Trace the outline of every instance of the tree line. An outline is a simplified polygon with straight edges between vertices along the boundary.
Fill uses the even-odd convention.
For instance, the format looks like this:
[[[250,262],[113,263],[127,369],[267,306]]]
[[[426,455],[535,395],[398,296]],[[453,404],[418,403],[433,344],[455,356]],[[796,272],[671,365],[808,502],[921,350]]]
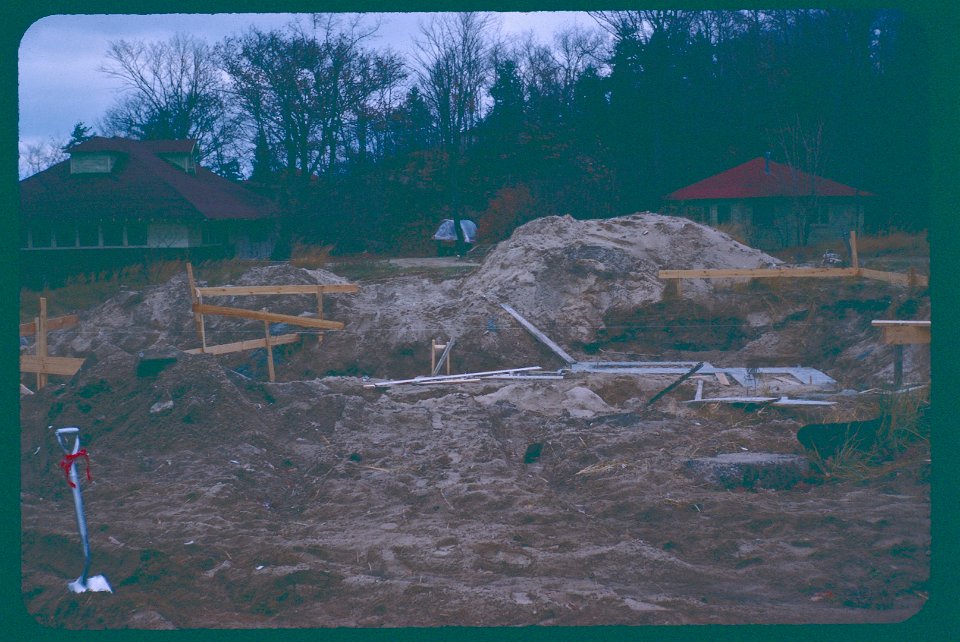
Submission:
[[[355,16],[319,13],[276,30],[253,28],[214,44],[183,34],[161,43],[119,40],[111,43],[102,70],[121,81],[126,91],[96,125],[101,135],[142,139],[197,138],[201,164],[230,179],[243,181],[281,202],[281,239],[335,245],[338,251],[422,251],[441,218],[477,220],[483,243],[499,240],[528,219],[557,213],[592,219],[660,208],[664,194],[768,152],[777,160],[881,195],[868,213],[872,227],[919,229],[928,225],[928,90],[923,32],[910,14],[895,10],[801,9],[722,11],[649,10],[592,12],[593,25],[564,28],[544,42],[529,34],[507,41],[498,35],[496,13],[434,13],[421,24],[406,54],[371,45],[377,25]],[[93,133],[79,122],[66,148]]]

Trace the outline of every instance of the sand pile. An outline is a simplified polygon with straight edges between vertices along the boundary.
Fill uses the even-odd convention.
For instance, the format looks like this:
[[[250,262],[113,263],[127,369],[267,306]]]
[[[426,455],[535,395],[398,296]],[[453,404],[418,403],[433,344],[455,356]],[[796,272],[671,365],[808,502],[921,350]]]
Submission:
[[[665,285],[657,276],[660,269],[729,268],[749,268],[768,267],[781,263],[778,259],[739,243],[726,234],[682,218],[664,216],[646,212],[606,220],[576,220],[568,216],[537,219],[517,229],[509,239],[499,244],[486,258],[481,268],[466,280],[464,291],[490,304],[508,303],[556,340],[569,343],[592,341],[606,310],[613,308],[631,308],[660,299]],[[694,287],[709,288],[709,284],[701,283]]]

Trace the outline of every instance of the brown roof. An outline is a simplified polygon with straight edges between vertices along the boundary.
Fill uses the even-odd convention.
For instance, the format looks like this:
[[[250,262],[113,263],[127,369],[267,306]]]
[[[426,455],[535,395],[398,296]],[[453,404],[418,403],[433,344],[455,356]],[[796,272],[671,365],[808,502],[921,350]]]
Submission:
[[[216,220],[265,218],[277,212],[275,203],[198,165],[195,173],[188,173],[160,157],[163,153],[192,153],[196,143],[191,140],[167,141],[136,141],[128,139],[95,137],[73,148],[70,153],[101,152],[116,152],[119,160],[111,173],[70,174],[70,160],[57,164],[20,182],[21,215],[26,218],[79,219],[203,219]]]
[[[768,161],[763,156],[752,160],[668,194],[664,199],[672,201],[727,199],[737,199],[804,196],[813,194],[829,197],[873,196],[873,194],[837,182],[829,179],[805,173],[784,164]]]

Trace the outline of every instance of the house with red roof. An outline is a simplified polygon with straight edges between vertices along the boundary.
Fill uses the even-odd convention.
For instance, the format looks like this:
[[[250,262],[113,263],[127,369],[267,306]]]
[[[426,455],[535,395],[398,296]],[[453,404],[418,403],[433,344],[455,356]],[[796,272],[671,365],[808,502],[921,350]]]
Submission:
[[[680,215],[705,224],[739,231],[751,245],[765,250],[835,241],[848,237],[851,230],[861,232],[863,228],[865,200],[875,196],[870,193],[826,178],[806,173],[789,165],[771,161],[768,154],[674,191],[665,197],[665,213]]]
[[[94,137],[69,149],[69,159],[20,181],[21,253],[24,272],[68,264],[77,272],[102,269],[152,259],[188,257],[198,259],[231,256],[246,258],[267,258],[272,250],[277,207],[271,200],[199,166],[196,160],[196,140],[139,141],[122,138]]]

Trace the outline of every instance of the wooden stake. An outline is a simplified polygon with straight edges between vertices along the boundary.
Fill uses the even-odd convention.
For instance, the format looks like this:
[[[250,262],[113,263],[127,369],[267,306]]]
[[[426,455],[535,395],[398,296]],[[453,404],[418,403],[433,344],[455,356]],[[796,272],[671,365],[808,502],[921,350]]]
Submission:
[[[205,351],[206,346],[204,321],[202,313],[197,312],[195,306],[202,304],[202,300],[195,282],[192,266],[191,262],[186,262],[186,268],[191,299],[192,308],[194,312],[194,318],[196,330],[202,346],[201,352]]]
[[[47,301],[45,297],[40,297],[40,315],[36,319],[37,334],[36,335],[36,353],[38,358],[42,361],[48,356],[47,335]],[[38,390],[46,386],[48,382],[48,375],[44,372],[37,372],[37,386]]]
[[[903,375],[903,344],[894,344],[894,389],[899,390],[902,385]]]
[[[270,321],[264,321],[265,337],[265,344],[267,352],[268,374],[270,383],[275,381],[275,373],[273,356],[272,345],[270,334]]]
[[[323,291],[324,291],[322,286],[317,286],[316,292],[317,302],[317,318],[323,321]],[[317,342],[319,346],[323,341],[323,332],[321,331],[317,333]]]
[[[859,264],[856,231],[851,229],[850,234],[851,260],[852,267],[855,269],[859,269]]]

